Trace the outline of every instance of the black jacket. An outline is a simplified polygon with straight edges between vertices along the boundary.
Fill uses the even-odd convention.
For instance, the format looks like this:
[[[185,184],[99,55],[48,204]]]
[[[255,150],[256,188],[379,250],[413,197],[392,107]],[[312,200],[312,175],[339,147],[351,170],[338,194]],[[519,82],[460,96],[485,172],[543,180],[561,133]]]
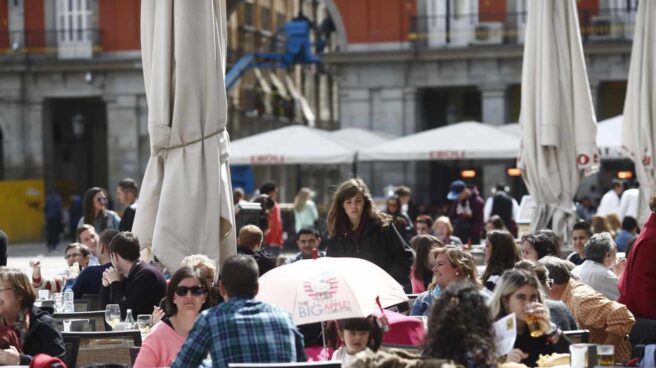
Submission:
[[[127,309],[132,309],[133,318],[136,319],[139,314],[152,314],[154,306],[157,306],[166,293],[166,282],[161,272],[153,266],[149,265],[142,261],[140,261],[134,265],[125,279],[111,283],[109,287],[101,287],[101,305],[103,309],[108,304],[112,303],[120,305],[121,313],[121,319],[124,319]]]
[[[411,289],[409,275],[414,256],[411,248],[403,239],[392,223],[382,226],[372,220],[364,220],[363,229],[357,243],[354,243],[348,233],[343,234],[339,234],[329,239],[327,252],[327,256],[332,257],[351,257],[365,259],[379,266],[388,273],[405,288],[407,293]]]
[[[25,336],[23,343],[23,351],[20,355],[20,365],[29,365],[35,355],[41,353],[64,359],[66,350],[63,338],[57,328],[56,321],[46,312],[34,306],[30,313],[30,326]]]
[[[276,267],[276,257],[272,254],[262,249],[257,250],[259,251],[254,252],[248,248],[243,246],[237,246],[237,254],[252,256],[255,260],[258,265],[259,272],[259,276],[263,275],[267,272]]]

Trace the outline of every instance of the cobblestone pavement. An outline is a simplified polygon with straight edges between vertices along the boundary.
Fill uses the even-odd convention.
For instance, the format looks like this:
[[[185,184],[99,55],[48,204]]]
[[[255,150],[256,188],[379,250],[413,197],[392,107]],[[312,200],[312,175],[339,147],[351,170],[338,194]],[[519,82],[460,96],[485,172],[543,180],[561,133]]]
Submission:
[[[45,243],[20,243],[10,244],[8,248],[8,266],[19,268],[31,276],[31,269],[28,262],[35,257],[39,257],[41,261],[42,275],[48,277],[62,272],[65,268],[66,264],[64,257],[65,242],[60,243],[56,251],[48,253]]]

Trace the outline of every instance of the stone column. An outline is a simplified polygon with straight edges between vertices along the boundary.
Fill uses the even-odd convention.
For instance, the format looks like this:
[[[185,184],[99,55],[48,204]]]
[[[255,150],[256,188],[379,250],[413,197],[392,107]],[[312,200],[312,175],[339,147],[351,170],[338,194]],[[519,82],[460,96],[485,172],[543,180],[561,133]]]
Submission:
[[[108,188],[114,188],[121,179],[128,177],[132,178],[140,182],[143,173],[139,171],[139,135],[140,131],[138,117],[138,95],[116,95],[103,98],[107,104],[107,129],[108,151]]]
[[[495,84],[493,85],[486,85],[480,86],[482,105],[482,119],[485,124],[498,125],[506,124],[508,119],[507,96],[507,85],[503,84]]]

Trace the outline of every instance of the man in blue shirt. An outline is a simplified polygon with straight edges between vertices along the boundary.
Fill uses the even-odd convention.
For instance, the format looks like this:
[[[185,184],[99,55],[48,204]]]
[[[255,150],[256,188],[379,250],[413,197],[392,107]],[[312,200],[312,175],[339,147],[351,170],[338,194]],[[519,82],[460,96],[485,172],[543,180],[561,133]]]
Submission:
[[[307,357],[304,351],[303,338],[295,326],[289,313],[275,306],[253,299],[258,291],[258,266],[253,258],[243,255],[237,255],[227,259],[221,269],[221,278],[219,282],[219,289],[226,302],[205,311],[199,315],[185,342],[172,365],[173,368],[199,366],[210,352],[213,367],[228,367],[228,363],[273,363],[307,361]]]

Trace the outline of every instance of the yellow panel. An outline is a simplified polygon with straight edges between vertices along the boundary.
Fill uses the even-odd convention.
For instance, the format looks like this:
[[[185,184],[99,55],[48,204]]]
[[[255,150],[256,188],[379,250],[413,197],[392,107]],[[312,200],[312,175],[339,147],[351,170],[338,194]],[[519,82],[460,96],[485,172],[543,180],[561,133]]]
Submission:
[[[0,229],[7,233],[10,243],[30,241],[38,241],[43,239],[45,194],[44,191],[44,183],[42,179],[36,180],[0,181],[0,202],[2,209],[0,212]]]

